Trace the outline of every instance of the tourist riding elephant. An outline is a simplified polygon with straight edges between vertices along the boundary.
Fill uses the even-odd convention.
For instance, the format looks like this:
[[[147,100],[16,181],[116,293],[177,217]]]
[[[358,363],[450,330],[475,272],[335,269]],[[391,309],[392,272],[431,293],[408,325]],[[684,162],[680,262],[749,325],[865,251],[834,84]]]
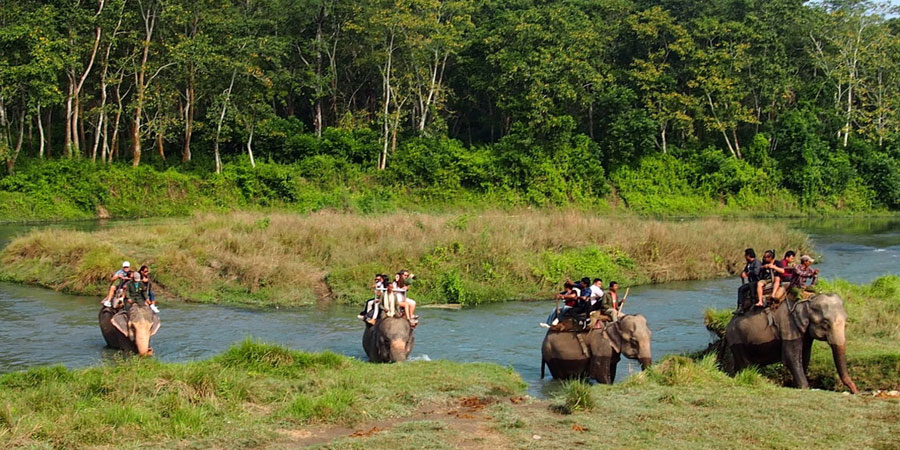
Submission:
[[[548,330],[542,345],[541,377],[544,378],[544,364],[548,367],[552,376],[557,379],[568,379],[589,375],[599,382],[610,384],[615,380],[616,367],[622,355],[639,361],[643,370],[651,364],[651,334],[645,317],[641,315],[623,315],[617,322],[613,322],[603,327],[580,333]]]
[[[841,297],[835,294],[819,294],[806,301],[784,303],[773,312],[766,309],[757,309],[733,317],[726,328],[725,338],[734,358],[734,373],[739,371],[751,364],[766,365],[780,361],[791,372],[795,388],[809,388],[807,374],[813,339],[827,341],[831,347],[835,366],[842,383],[854,394],[858,391],[847,370],[845,328],[847,317]]]
[[[153,312],[148,305],[133,304],[130,308],[124,308],[118,312],[115,309],[103,306],[99,313],[99,325],[102,333],[109,347],[134,352],[144,356],[149,356],[154,353],[150,345],[150,338],[159,330],[160,322],[158,315]]]
[[[389,317],[380,319],[373,325],[367,325],[363,335],[363,347],[371,362],[404,362],[411,352],[414,344],[414,331],[407,318]]]

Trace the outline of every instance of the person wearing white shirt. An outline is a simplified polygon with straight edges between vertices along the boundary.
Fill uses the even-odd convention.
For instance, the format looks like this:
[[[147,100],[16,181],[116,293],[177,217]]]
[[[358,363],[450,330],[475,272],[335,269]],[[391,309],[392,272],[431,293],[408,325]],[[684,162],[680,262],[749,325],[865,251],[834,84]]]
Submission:
[[[603,281],[599,278],[595,278],[590,288],[590,295],[589,297],[590,305],[593,306],[603,297],[604,293],[602,287]]]

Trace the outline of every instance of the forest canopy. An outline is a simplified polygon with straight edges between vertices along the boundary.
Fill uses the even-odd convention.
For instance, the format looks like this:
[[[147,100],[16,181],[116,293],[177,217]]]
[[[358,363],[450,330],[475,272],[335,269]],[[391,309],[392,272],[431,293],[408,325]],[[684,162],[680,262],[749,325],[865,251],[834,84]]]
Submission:
[[[382,185],[480,194],[504,191],[532,204],[564,204],[616,194],[635,209],[689,209],[701,202],[764,203],[775,197],[804,208],[824,205],[864,210],[900,207],[900,22],[890,4],[854,1],[742,0],[484,0],[124,0],[64,1],[0,0],[0,160],[0,191],[25,191],[45,168],[64,160],[89,161],[101,170],[106,165],[148,165],[212,178],[233,164],[233,174],[262,165],[291,167],[284,176],[346,183],[364,179]],[[680,195],[686,202],[658,204],[660,196]],[[265,189],[278,191],[284,182],[277,174]]]

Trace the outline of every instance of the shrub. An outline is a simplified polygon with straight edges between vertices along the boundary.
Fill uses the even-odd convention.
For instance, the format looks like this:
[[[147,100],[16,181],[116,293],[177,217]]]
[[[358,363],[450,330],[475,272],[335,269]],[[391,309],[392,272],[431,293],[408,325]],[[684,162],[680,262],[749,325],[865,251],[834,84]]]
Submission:
[[[582,379],[576,379],[563,382],[556,397],[556,401],[553,406],[556,411],[565,414],[571,414],[578,411],[592,411],[596,406],[596,401],[590,383]]]

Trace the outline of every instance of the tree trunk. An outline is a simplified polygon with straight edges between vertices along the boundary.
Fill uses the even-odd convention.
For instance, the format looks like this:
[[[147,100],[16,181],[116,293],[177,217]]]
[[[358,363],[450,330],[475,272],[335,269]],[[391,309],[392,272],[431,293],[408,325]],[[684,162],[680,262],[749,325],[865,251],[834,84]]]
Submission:
[[[323,99],[322,78],[323,78],[322,71],[322,22],[324,19],[325,10],[323,2],[317,20],[317,25],[315,41],[316,49],[316,61],[315,65],[316,81],[316,88],[314,128],[317,138],[321,138],[323,126],[322,97]]]
[[[141,132],[142,112],[144,100],[144,94],[146,87],[145,82],[149,50],[156,18],[152,10],[145,11],[142,9],[141,13],[143,18],[145,31],[144,38],[142,42],[142,53],[141,62],[139,68],[135,74],[136,101],[132,131],[132,151],[133,157],[132,166],[136,167],[140,164],[141,154]]]
[[[252,148],[252,142],[254,134],[255,126],[251,125],[247,142],[246,146],[250,162],[252,167],[255,168],[255,163]]]
[[[39,148],[39,158],[43,159],[45,150],[45,136],[40,106],[38,103],[37,110],[37,123],[39,134],[40,143]]]
[[[86,143],[84,129],[83,125],[80,121],[81,110],[80,95],[81,91],[95,61],[96,55],[99,48],[102,33],[102,29],[99,24],[95,29],[95,38],[90,58],[88,63],[80,77],[72,92],[74,100],[74,113],[71,117],[72,123],[71,129],[73,130],[72,140],[74,144],[74,154],[80,155],[81,144]],[[98,9],[95,18],[102,12],[105,0],[98,0]],[[76,139],[75,132],[79,133]]]
[[[383,74],[384,103],[383,112],[383,146],[381,155],[378,164],[378,170],[385,170],[389,146],[390,132],[390,123],[389,110],[391,98],[391,84],[392,62],[394,37],[391,33],[387,54],[387,58]]]
[[[113,130],[113,134],[111,140],[111,148],[107,162],[111,163],[114,156],[119,157],[119,134],[121,119],[123,111],[123,97],[121,93],[121,82],[116,85],[117,108],[114,121]]]
[[[166,158],[164,148],[164,132],[159,130],[156,134],[156,139],[157,149],[160,156],[164,162]]]
[[[852,103],[852,92],[853,90],[852,85],[848,86],[847,102],[846,117],[846,121],[843,134],[843,147],[847,148],[851,125]]]
[[[227,107],[230,100],[230,95],[232,91],[236,75],[237,69],[234,69],[229,86],[225,93],[225,97],[223,101],[221,114],[218,121],[214,144],[214,154],[217,174],[221,173],[222,167],[219,148],[220,137],[221,131],[226,114]]]
[[[80,150],[82,147],[81,143],[86,143],[86,135],[84,121],[79,119],[83,112],[83,106],[79,100],[76,96],[76,102],[77,106],[75,110],[75,115],[74,119],[77,126],[78,133],[79,139],[76,143],[75,148],[75,153],[80,158],[81,154]]]
[[[47,124],[46,143],[46,156],[48,157],[52,156],[52,140],[51,142],[52,134],[52,114],[53,110],[51,107],[47,112],[47,121],[46,119]]]
[[[662,150],[664,154],[667,154],[667,126],[663,124],[660,128],[660,134],[661,138]]]
[[[191,161],[191,142],[193,129],[195,93],[194,83],[195,81],[195,76],[193,64],[189,65],[189,72],[188,85],[186,89],[186,103],[184,117],[185,115],[185,129],[184,142],[182,156],[182,162],[187,162]]]
[[[69,80],[66,103],[65,127],[64,132],[64,148],[67,157],[72,158],[72,139],[74,132],[72,128],[73,105],[74,89],[74,79],[72,74],[69,74]]]

